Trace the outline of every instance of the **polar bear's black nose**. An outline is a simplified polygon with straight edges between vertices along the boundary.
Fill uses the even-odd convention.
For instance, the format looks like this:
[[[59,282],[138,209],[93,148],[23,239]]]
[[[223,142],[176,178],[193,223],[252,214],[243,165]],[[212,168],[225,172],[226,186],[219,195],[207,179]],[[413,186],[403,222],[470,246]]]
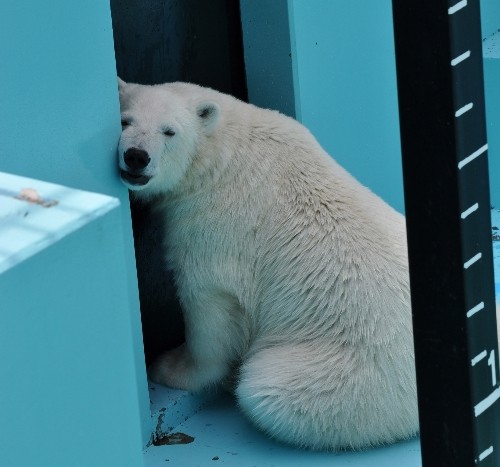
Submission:
[[[134,148],[129,148],[124,154],[124,160],[127,166],[134,171],[138,171],[144,169],[149,163],[151,159],[146,151],[140,149]]]

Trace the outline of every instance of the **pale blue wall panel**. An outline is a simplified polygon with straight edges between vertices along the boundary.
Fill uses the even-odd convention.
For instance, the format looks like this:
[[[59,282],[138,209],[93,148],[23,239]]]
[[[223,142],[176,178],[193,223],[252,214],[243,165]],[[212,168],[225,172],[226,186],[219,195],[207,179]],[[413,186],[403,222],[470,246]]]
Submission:
[[[124,264],[111,266],[107,273],[112,277],[117,268],[124,271],[121,294],[127,298],[124,303],[126,310],[124,317],[132,323],[132,336],[129,345],[134,349],[133,358],[128,364],[135,370],[135,377],[122,382],[136,391],[141,411],[141,424],[144,442],[150,435],[149,402],[145,374],[132,234],[127,191],[118,179],[116,167],[116,147],[120,132],[118,98],[109,3],[97,1],[57,0],[49,2],[5,0],[0,3],[2,23],[0,30],[0,60],[2,71],[0,78],[0,170],[115,196],[121,200],[120,223],[114,232],[115,241],[123,247]],[[96,322],[96,337],[100,332]]]
[[[500,95],[500,2],[497,0],[480,0],[483,43],[486,116],[489,148],[488,155],[490,175],[490,182],[491,202],[494,207],[500,208]]]
[[[500,31],[485,40],[483,44],[484,73],[485,89],[486,116],[488,139],[488,156],[490,175],[490,181],[491,203],[496,209],[500,209]]]
[[[22,2],[8,0],[0,3],[0,14],[4,19],[0,34],[0,58],[3,65],[0,90],[2,147],[1,168],[6,171],[21,173],[61,184],[63,178],[66,185],[102,192],[117,191],[117,184],[110,186],[115,162],[113,152],[120,133],[109,4],[95,1],[85,2],[57,0],[49,3],[32,1]]]
[[[484,39],[490,36],[494,33],[500,31],[500,2],[497,0],[480,0],[482,31],[482,35]]]
[[[126,271],[122,240],[114,234],[121,229],[121,218],[118,207],[84,226],[0,275],[0,366],[2,370],[0,381],[0,465],[8,467],[70,466],[103,466],[138,467],[142,465],[142,443],[139,408],[136,387],[133,349],[131,345],[131,325],[128,314],[128,297],[123,293]]]

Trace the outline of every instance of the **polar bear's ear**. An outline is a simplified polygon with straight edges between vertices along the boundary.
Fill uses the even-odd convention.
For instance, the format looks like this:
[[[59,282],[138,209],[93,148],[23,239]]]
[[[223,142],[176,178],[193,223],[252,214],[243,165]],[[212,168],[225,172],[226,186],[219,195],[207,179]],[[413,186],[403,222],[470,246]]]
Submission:
[[[219,119],[220,113],[220,108],[216,103],[212,102],[203,102],[197,105],[196,112],[198,117],[199,117],[206,132],[207,133],[211,133],[215,127]]]
[[[118,83],[118,88],[119,92],[123,92],[124,89],[127,84],[125,81],[124,81],[119,77],[117,77]]]

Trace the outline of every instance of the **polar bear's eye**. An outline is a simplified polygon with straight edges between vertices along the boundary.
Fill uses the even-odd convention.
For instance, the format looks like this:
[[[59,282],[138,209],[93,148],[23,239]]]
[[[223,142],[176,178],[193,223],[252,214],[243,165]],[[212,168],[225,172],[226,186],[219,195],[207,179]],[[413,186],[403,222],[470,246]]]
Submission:
[[[122,119],[121,121],[121,125],[122,127],[126,127],[130,125],[130,121],[125,119]]]
[[[171,137],[175,135],[175,131],[173,129],[169,128],[166,128],[168,129],[163,130],[163,134],[166,136]]]

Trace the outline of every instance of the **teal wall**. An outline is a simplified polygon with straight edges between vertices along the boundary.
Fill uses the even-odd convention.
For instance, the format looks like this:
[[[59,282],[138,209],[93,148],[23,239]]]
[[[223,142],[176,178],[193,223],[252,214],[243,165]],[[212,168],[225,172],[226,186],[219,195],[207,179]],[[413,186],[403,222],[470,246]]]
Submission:
[[[486,116],[488,143],[488,156],[490,175],[490,183],[491,203],[496,209],[500,209],[500,104],[500,32],[497,32],[494,36],[490,36],[483,44],[484,60],[484,72],[486,107]]]
[[[480,0],[482,34],[483,38],[489,37],[500,30],[500,2],[497,0]]]
[[[127,314],[128,298],[124,291],[126,272],[123,240],[115,234],[123,228],[119,207],[90,223],[0,275],[0,367],[2,371],[0,381],[0,466],[5,467],[138,467],[143,465],[140,415],[135,378],[130,320]]]
[[[483,43],[484,74],[485,88],[486,112],[486,118],[489,150],[488,155],[490,175],[490,183],[491,203],[496,209],[500,209],[500,96],[500,2],[497,0],[480,0],[481,9],[482,35],[485,39]]]
[[[121,201],[118,220],[113,226],[112,236],[105,236],[107,242],[114,242],[122,248],[123,262],[108,265],[98,274],[110,281],[109,293],[120,293],[123,297],[121,310],[103,310],[87,324],[93,327],[95,341],[108,343],[119,365],[113,387],[109,386],[113,378],[102,380],[102,396],[107,398],[110,392],[115,392],[116,401],[128,401],[124,406],[97,404],[102,412],[98,420],[87,417],[79,424],[77,411],[73,424],[79,432],[93,431],[95,437],[102,436],[112,446],[122,433],[120,411],[124,411],[123,423],[132,423],[134,409],[140,415],[133,429],[141,431],[143,442],[150,437],[149,401],[145,373],[132,236],[127,190],[118,180],[116,168],[116,147],[120,132],[116,74],[109,3],[99,1],[55,0],[47,2],[4,0],[0,4],[0,64],[0,170],[115,196]],[[25,449],[29,450],[31,436],[40,436],[39,429],[46,422],[32,418],[25,420]],[[49,420],[51,410],[58,411],[57,387],[53,394],[38,394]],[[30,384],[30,362],[26,360],[26,368],[20,369],[17,378],[6,383],[14,386]],[[11,342],[3,343],[12,353],[24,346],[34,346],[35,342],[20,340],[14,335]],[[83,384],[71,395],[76,401],[80,398],[94,404],[96,394],[87,400],[87,386]],[[86,385],[100,384],[103,367],[94,373],[86,372]],[[75,341],[72,351],[85,354],[91,342]],[[129,331],[118,330],[115,335],[110,324],[116,319],[116,313],[120,314],[122,325]],[[72,287],[79,274],[70,275],[68,270],[67,281],[59,284],[60,288]],[[95,447],[84,443],[70,447],[82,453]],[[2,417],[0,440],[11,429]],[[29,394],[20,388],[20,404],[28,404]],[[132,354],[121,355],[119,349],[129,348]],[[13,313],[2,304],[0,314]],[[121,285],[112,282],[115,275],[122,278]],[[33,320],[42,319],[40,314],[32,313]],[[41,336],[36,345],[43,346],[45,341]],[[113,365],[104,369],[113,374]],[[48,329],[40,323],[40,333]],[[98,306],[99,300],[95,300],[91,306]],[[102,362],[111,362],[108,355]],[[95,244],[89,240],[88,249]],[[103,465],[98,463],[88,463],[84,465]],[[122,448],[127,452],[125,439]],[[89,408],[96,415],[95,407]]]

